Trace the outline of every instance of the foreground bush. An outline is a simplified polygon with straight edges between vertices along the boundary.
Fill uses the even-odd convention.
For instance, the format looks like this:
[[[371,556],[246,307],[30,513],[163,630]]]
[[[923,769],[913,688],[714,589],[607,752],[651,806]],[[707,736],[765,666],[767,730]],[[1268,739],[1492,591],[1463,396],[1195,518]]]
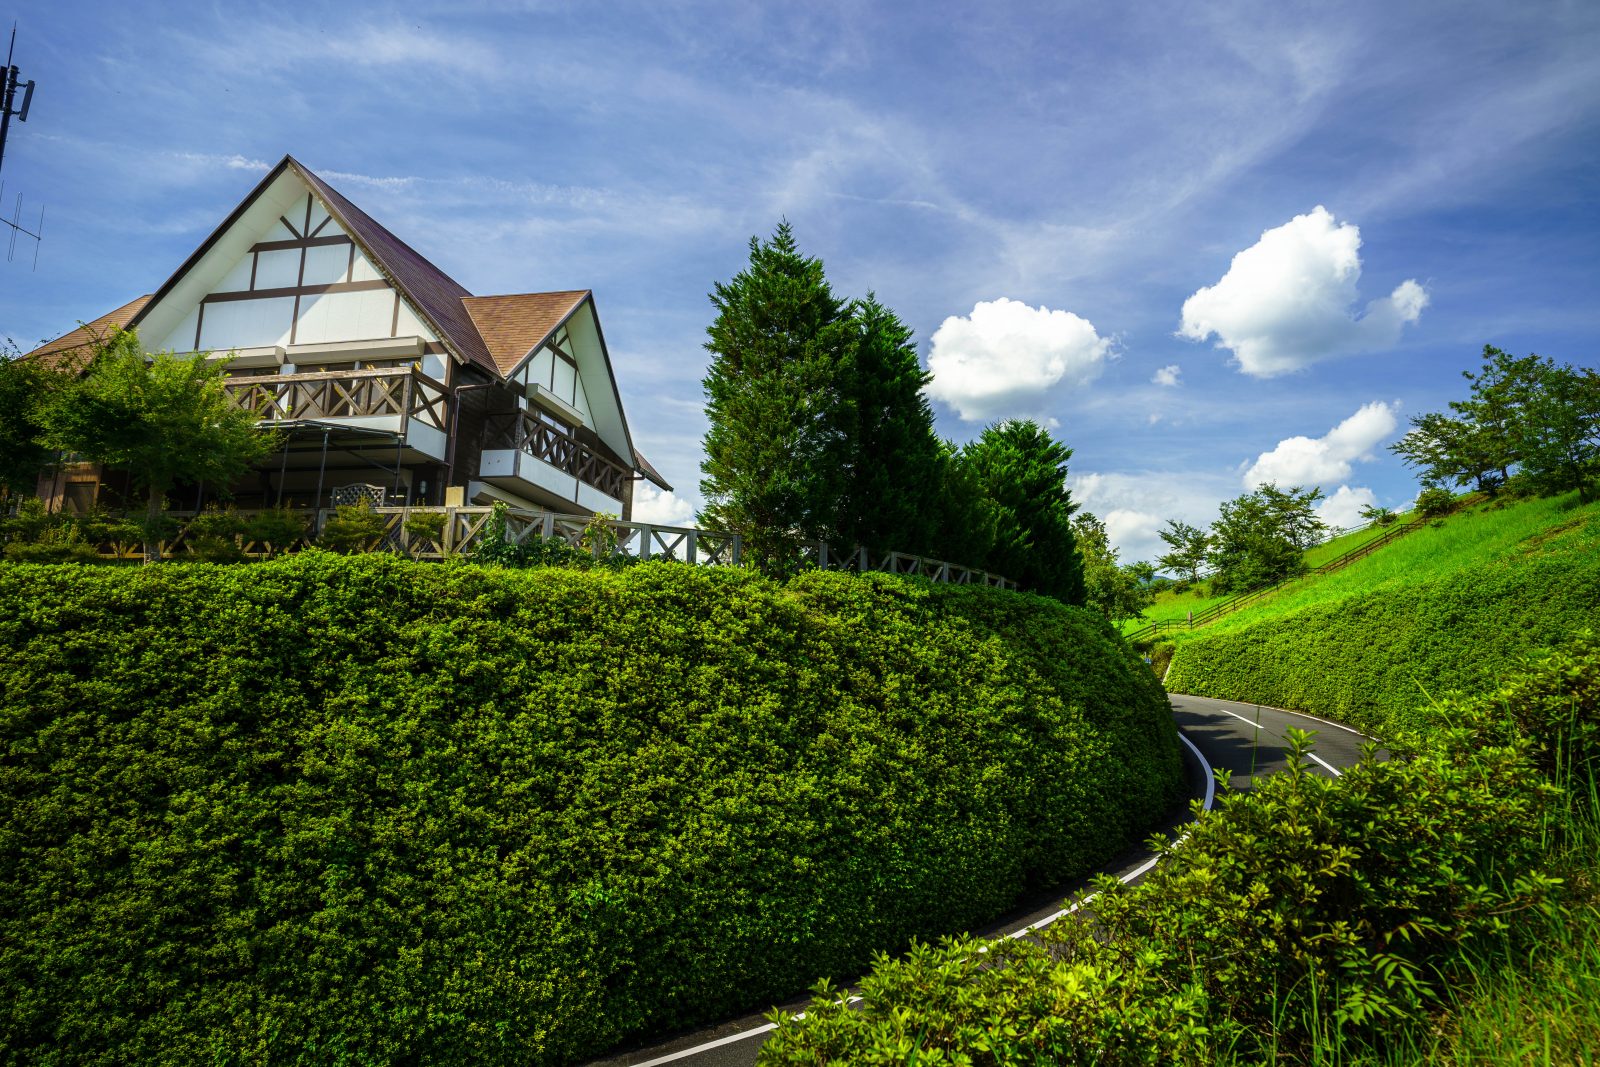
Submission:
[[[1144,833],[1181,791],[1176,741],[1163,695],[1149,673],[1088,613],[1039,598],[895,578],[809,574],[783,585],[744,573],[651,562],[619,572],[518,571],[313,553],[242,569],[204,565],[143,569],[0,566],[0,892],[0,1045],[13,1063],[325,1062],[560,1063],[595,1053],[643,1029],[679,1026],[774,1002],[824,974],[854,974],[875,949],[970,926],[1004,909],[1023,888],[1084,872]]]
[[[1303,758],[1308,736],[1293,738],[1293,768],[1203,813],[1143,883],[1133,888],[1102,878],[1091,924],[1067,919],[1046,929],[1040,942],[958,943],[916,948],[903,960],[880,959],[851,1007],[825,987],[800,1018],[777,1014],[778,1029],[762,1050],[761,1064],[1117,1064],[1354,1061],[1353,1049],[1384,1059],[1385,1047],[1413,1048],[1435,1013],[1451,1003],[1450,986],[1475,973],[1488,953],[1525,959],[1533,944],[1566,924],[1569,899],[1579,911],[1592,906],[1592,853],[1572,868],[1551,845],[1570,825],[1559,786],[1538,770],[1547,753],[1582,749],[1600,685],[1600,661],[1593,640],[1584,637],[1492,696],[1451,701],[1430,733],[1386,763],[1369,757],[1337,780],[1313,775]]]

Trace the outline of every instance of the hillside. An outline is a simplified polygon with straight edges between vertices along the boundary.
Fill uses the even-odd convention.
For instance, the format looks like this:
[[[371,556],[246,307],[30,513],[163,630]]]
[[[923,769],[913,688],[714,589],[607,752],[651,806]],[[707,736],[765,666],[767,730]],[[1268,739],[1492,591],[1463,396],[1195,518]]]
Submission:
[[[1301,582],[1204,628],[1170,635],[1175,648],[1165,682],[1170,690],[1261,702],[1338,717],[1381,733],[1419,704],[1448,691],[1491,689],[1513,659],[1558,641],[1573,630],[1600,622],[1600,504],[1581,505],[1572,495],[1548,499],[1479,504],[1426,527],[1341,570]]]

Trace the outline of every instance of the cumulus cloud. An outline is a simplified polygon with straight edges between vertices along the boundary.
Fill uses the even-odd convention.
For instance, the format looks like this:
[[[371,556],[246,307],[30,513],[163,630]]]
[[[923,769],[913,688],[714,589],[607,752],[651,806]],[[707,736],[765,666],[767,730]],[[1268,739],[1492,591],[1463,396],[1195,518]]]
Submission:
[[[631,519],[638,522],[671,526],[691,525],[696,510],[693,504],[669,491],[662,490],[646,482],[638,482],[634,488],[634,499]]]
[[[1108,538],[1124,563],[1142,560],[1152,561],[1168,550],[1157,534],[1168,519],[1175,519],[1205,528],[1215,516],[1218,501],[1234,493],[1233,474],[1224,470],[1093,472],[1069,476],[1068,485],[1074,501],[1106,523]]]
[[[1179,336],[1198,342],[1216,336],[1216,347],[1228,349],[1241,372],[1263,378],[1286,374],[1327,358],[1385,349],[1398,342],[1404,325],[1417,322],[1429,299],[1426,290],[1414,280],[1403,281],[1388,297],[1370,301],[1361,315],[1353,314],[1361,270],[1359,228],[1352,223],[1340,223],[1321,205],[1308,214],[1296,216],[1284,225],[1264,231],[1258,243],[1236,254],[1227,273],[1214,285],[1197,290],[1183,305]]]
[[[1272,450],[1260,454],[1244,474],[1243,481],[1247,490],[1269,482],[1282,486],[1320,486],[1344,481],[1351,476],[1354,462],[1371,458],[1373,449],[1396,429],[1400,404],[1373,402],[1363,406],[1320,438],[1297,436],[1282,440]]]
[[[950,405],[966,422],[1041,413],[1043,394],[1054,388],[1086,385],[1100,373],[1111,347],[1111,340],[1099,337],[1092,323],[1072,313],[1003,298],[978,302],[968,317],[950,316],[933,334],[928,364],[933,377],[927,388],[929,395]]]
[[[1362,508],[1377,505],[1377,499],[1372,489],[1364,487],[1352,488],[1347,485],[1340,485],[1336,491],[1317,505],[1315,510],[1319,518],[1330,526],[1345,529],[1361,525],[1365,520],[1361,516]]]
[[[1180,384],[1181,366],[1177,364],[1170,364],[1157,370],[1151,380],[1154,384],[1165,387],[1175,387]]]

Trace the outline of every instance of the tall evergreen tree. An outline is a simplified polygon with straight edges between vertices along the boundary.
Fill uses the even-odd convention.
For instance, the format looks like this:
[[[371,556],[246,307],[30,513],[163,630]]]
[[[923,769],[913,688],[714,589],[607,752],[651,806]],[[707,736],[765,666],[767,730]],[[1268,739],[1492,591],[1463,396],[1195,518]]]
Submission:
[[[898,551],[917,554],[932,553],[937,519],[929,489],[939,484],[942,446],[934,431],[932,411],[922,389],[932,377],[922,369],[912,340],[912,331],[871,293],[850,308],[856,334],[846,387],[853,423],[850,428],[848,481],[836,525],[844,545],[863,545],[873,552]]]
[[[825,280],[822,262],[799,254],[790,227],[785,221],[767,242],[751,238],[749,265],[728,283],[718,283],[710,299],[717,311],[706,346],[714,358],[704,380],[710,426],[704,438],[702,522],[743,533],[750,557],[769,570],[784,570],[796,564],[798,542],[809,539],[840,540],[837,519],[846,494],[850,428],[855,417],[838,384],[849,371],[856,328]]]
[[[1056,441],[1041,427],[1030,420],[1009,420],[985,429],[981,436],[963,450],[963,463],[968,464],[998,515],[996,534],[986,568],[1018,582],[1022,587],[1073,604],[1083,604],[1085,595],[1082,561],[1076,548],[1070,517],[1075,509],[1065,482],[1071,450]]]

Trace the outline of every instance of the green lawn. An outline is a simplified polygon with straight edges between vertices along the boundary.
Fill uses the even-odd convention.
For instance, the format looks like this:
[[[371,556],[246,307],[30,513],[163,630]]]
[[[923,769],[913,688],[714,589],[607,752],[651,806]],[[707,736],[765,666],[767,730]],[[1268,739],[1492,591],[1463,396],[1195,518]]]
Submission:
[[[1275,596],[1223,618],[1199,631],[1174,633],[1175,641],[1242,629],[1316,605],[1391,587],[1412,585],[1475,567],[1508,565],[1532,553],[1600,553],[1600,503],[1579,505],[1575,494],[1538,500],[1480,503],[1451,515],[1437,527],[1428,525],[1361,560],[1335,572],[1291,585]]]
[[[1153,623],[1185,620],[1191,612],[1198,614],[1207,608],[1230,599],[1233,594],[1210,595],[1206,590],[1206,582],[1182,592],[1166,591],[1158,593],[1153,603],[1138,618],[1119,622],[1120,633],[1127,634]],[[1398,525],[1409,521],[1412,516],[1408,513],[1398,517],[1396,523],[1388,527],[1369,526],[1333,538],[1306,551],[1305,558],[1308,568],[1314,568],[1381,537]]]

